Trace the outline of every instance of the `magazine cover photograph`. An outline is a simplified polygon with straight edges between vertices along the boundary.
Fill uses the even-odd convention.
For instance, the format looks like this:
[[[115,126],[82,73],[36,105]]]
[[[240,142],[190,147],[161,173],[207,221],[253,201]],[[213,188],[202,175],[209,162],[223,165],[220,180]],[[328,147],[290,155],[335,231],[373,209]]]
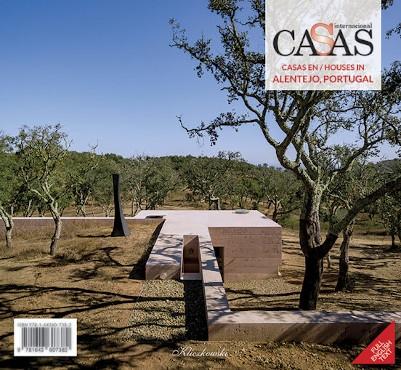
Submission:
[[[401,0],[0,0],[0,369],[230,369],[312,370],[401,369]]]

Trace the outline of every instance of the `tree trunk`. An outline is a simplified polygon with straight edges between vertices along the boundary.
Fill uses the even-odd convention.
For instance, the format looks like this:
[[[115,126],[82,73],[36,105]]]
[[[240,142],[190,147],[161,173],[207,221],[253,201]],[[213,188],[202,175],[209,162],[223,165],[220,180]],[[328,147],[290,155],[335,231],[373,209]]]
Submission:
[[[216,197],[209,197],[209,210],[220,210],[220,198]]]
[[[85,211],[83,206],[80,204],[76,206],[76,216],[79,217],[80,215],[84,217],[86,217]]]
[[[52,237],[50,248],[50,253],[53,257],[54,256],[56,255],[57,245],[61,235],[62,228],[62,224],[61,217],[58,215],[54,215],[53,218],[55,224],[55,228],[54,233]]]
[[[303,310],[315,310],[316,308],[321,285],[323,270],[323,256],[318,256],[315,249],[320,246],[321,242],[319,212],[321,197],[321,192],[315,189],[310,193],[306,193],[304,204],[300,218],[300,227],[299,231],[300,245],[305,257],[305,268],[304,277],[299,304],[299,308]]]
[[[278,217],[277,217],[278,215],[277,208],[274,208],[273,214],[272,215],[272,219],[274,222],[278,222]]]
[[[392,249],[396,248],[395,237],[395,233],[391,233],[391,238],[392,242],[391,247]]]
[[[329,252],[326,257],[327,264],[327,268],[330,269],[332,268],[332,262],[330,252]]]
[[[133,199],[131,202],[131,217],[134,217],[135,215],[135,202]]]
[[[319,296],[322,278],[323,270],[323,259],[319,259],[314,256],[305,257],[305,267],[304,278],[300,298],[299,308],[302,310],[315,310],[317,305],[318,296]]]
[[[12,247],[12,235],[14,226],[14,222],[12,217],[12,213],[8,213],[4,208],[0,208],[0,215],[4,223],[5,229],[5,234],[6,248],[11,249]]]
[[[13,227],[6,227],[6,247],[9,249],[13,248],[12,247],[12,237]]]
[[[12,247],[12,235],[14,227],[14,222],[11,215],[7,215],[6,218],[5,225],[6,233],[5,231],[6,248],[11,249]]]
[[[27,208],[25,212],[24,217],[29,217],[31,215],[32,199],[29,199]]]
[[[349,287],[349,277],[348,273],[349,269],[349,247],[353,232],[354,220],[343,230],[343,240],[340,248],[339,271],[337,283],[335,291],[346,291]]]
[[[78,204],[76,207],[76,216],[82,215],[80,216],[86,217],[85,205],[81,204]]]
[[[245,199],[241,196],[240,195],[239,202],[239,207],[240,209],[244,209]]]

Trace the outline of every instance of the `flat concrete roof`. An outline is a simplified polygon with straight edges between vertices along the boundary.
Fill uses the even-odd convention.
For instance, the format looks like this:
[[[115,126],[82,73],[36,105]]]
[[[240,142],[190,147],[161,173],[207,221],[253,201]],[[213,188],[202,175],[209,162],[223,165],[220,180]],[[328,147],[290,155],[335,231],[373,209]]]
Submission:
[[[197,235],[201,243],[211,241],[209,229],[226,229],[227,233],[232,234],[244,232],[249,232],[249,230],[265,232],[267,228],[280,228],[282,227],[258,211],[254,210],[244,213],[237,213],[231,210],[145,210],[139,212],[134,218],[136,220],[159,216],[165,219],[162,229],[154,246],[146,264],[146,272],[147,278],[156,278],[163,271],[167,272],[167,278],[173,278],[180,272],[181,264],[183,241],[183,235]]]
[[[244,214],[236,212],[232,210],[185,210],[181,211],[169,210],[145,210],[138,213],[133,219],[144,219],[150,216],[168,216],[168,223],[163,228],[164,233],[174,233],[182,235],[187,234],[195,234],[199,235],[199,233],[210,227],[216,227],[220,228],[229,227],[237,228],[268,227],[282,227],[258,211],[252,210]]]

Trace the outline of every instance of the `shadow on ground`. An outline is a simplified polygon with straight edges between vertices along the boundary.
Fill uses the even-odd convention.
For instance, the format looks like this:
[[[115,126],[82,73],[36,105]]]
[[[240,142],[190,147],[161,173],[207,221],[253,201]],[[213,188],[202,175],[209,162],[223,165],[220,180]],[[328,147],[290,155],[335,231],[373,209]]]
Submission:
[[[156,352],[171,353],[184,340],[207,340],[207,332],[204,309],[202,286],[200,282],[189,282],[181,283],[182,294],[179,298],[161,294],[153,297],[146,297],[138,287],[144,284],[146,262],[163,224],[159,223],[144,240],[141,253],[130,263],[122,258],[124,254],[120,247],[113,245],[111,239],[107,239],[107,245],[74,255],[73,253],[51,258],[40,259],[33,264],[25,261],[17,261],[11,265],[5,265],[15,257],[4,258],[4,265],[0,267],[9,279],[0,285],[0,324],[2,328],[0,338],[0,368],[21,369],[34,369],[46,367],[72,369],[101,369],[142,368],[141,362]],[[12,318],[49,317],[55,318],[74,317],[78,318],[78,357],[13,357],[13,335]],[[149,325],[166,325],[166,330],[173,330],[176,325],[147,321],[136,324],[130,320],[130,316],[135,315],[135,305],[145,303],[150,317],[157,317],[158,313],[166,315],[164,302],[176,302],[185,307],[179,325],[183,334],[166,340],[156,341],[149,341],[145,335],[133,337],[132,333],[138,326],[145,327]],[[105,232],[98,235],[89,233],[80,240],[104,240]],[[16,275],[9,274],[24,274],[28,278],[18,280]],[[177,312],[171,311],[171,317],[178,316]],[[33,280],[28,277],[35,276]]]

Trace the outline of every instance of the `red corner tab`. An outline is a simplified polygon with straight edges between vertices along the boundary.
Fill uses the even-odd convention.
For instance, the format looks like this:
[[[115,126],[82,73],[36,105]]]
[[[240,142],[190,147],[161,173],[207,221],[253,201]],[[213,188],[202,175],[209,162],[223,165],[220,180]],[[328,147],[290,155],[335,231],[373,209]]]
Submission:
[[[357,364],[362,365],[395,365],[395,322],[393,322],[385,328],[369,345],[368,347],[364,349],[352,363],[352,364],[357,365]]]

